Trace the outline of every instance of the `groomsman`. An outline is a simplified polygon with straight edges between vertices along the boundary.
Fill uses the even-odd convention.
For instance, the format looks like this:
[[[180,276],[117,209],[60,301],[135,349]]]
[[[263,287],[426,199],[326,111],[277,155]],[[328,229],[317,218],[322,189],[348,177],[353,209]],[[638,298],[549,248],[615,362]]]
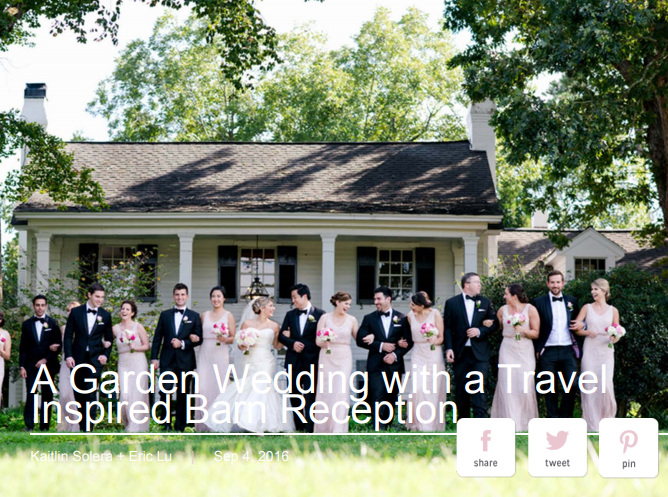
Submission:
[[[573,332],[581,330],[584,326],[575,322],[579,310],[578,301],[575,297],[563,295],[562,290],[565,285],[564,275],[559,271],[551,271],[547,277],[548,295],[536,298],[533,303],[537,310],[540,318],[540,326],[538,338],[534,340],[534,346],[537,356],[538,381],[547,379],[547,375],[540,377],[541,372],[551,372],[554,376],[555,388],[559,383],[557,374],[561,372],[567,385],[575,373],[572,387],[568,393],[564,391],[559,404],[559,392],[545,394],[547,418],[569,418],[573,417],[578,379],[577,374],[578,367],[577,360],[580,356],[580,348]]]
[[[297,284],[290,288],[292,301],[295,309],[287,312],[279,334],[279,342],[286,346],[287,350],[285,362],[286,370],[291,371],[291,384],[290,395],[302,395],[304,399],[304,408],[299,411],[306,420],[304,423],[297,413],[293,413],[294,420],[297,431],[310,433],[314,432],[314,424],[309,414],[311,406],[315,401],[317,384],[318,364],[320,349],[316,344],[317,323],[324,312],[311,304],[311,293],[309,287],[303,284]],[[313,368],[313,388],[308,375],[302,375],[298,383],[297,376],[302,372],[308,372]],[[291,405],[295,408],[301,405],[301,398],[291,398]],[[312,390],[312,393],[302,394],[298,388],[298,384],[302,391]]]
[[[47,298],[43,295],[36,295],[32,301],[34,316],[23,322],[20,341],[19,356],[20,376],[26,380],[27,396],[24,411],[24,421],[28,431],[32,431],[34,427],[34,409],[38,391],[31,393],[40,368],[45,365],[54,383],[59,367],[57,351],[61,344],[61,334],[59,325],[53,317],[47,315]],[[41,385],[42,406],[40,410],[39,425],[40,431],[48,431],[50,422],[51,407],[45,411],[45,404],[53,400],[53,391],[49,385]],[[43,372],[39,378],[41,382],[46,382],[48,378]]]
[[[96,400],[96,392],[86,393],[77,392],[77,390],[89,390],[91,386],[91,381],[95,380],[98,384],[102,371],[108,360],[111,352],[111,345],[105,348],[103,341],[113,344],[113,338],[111,314],[102,307],[105,296],[105,291],[102,285],[96,282],[88,287],[88,301],[83,305],[72,309],[68,318],[65,330],[64,345],[67,366],[72,370],[76,366],[84,365],[74,373],[74,384],[77,388],[74,392],[74,399],[80,404],[79,411],[82,417],[80,424],[80,431],[86,431],[88,427],[88,404]],[[91,417],[95,418],[96,406],[92,406]],[[94,425],[90,425],[91,431]]]
[[[177,392],[175,430],[183,432],[187,425],[187,395],[191,393],[192,375],[187,375],[184,383],[182,374],[194,371],[196,367],[195,347],[201,345],[203,336],[200,315],[196,312],[187,308],[189,293],[187,285],[179,283],[174,286],[173,293],[174,307],[161,313],[155,329],[152,346],[151,363],[154,367],[159,368],[161,374],[168,371],[175,373],[177,380]],[[168,412],[164,430],[171,430],[171,412]],[[160,400],[166,402],[167,397],[172,395],[160,390]],[[200,339],[196,342],[191,340],[190,335],[194,335]]]
[[[473,371],[482,373],[484,385],[488,375],[491,350],[488,338],[498,327],[498,319],[490,300],[480,295],[482,285],[478,274],[471,272],[464,275],[461,279],[462,294],[448,299],[445,304],[444,315],[444,326],[446,350],[446,360],[454,363],[454,369],[456,388],[455,398],[458,418],[470,418],[472,405],[474,418],[487,418],[487,396],[483,390],[470,395],[465,389],[467,382],[478,379],[476,375],[467,378],[468,373]],[[482,324],[487,320],[493,320],[492,326],[487,327]]]
[[[383,374],[390,385],[393,375],[397,374],[399,381],[405,372],[404,359],[405,354],[412,348],[413,342],[409,325],[404,315],[392,308],[392,291],[387,287],[382,286],[375,289],[374,294],[374,303],[377,310],[365,316],[359,329],[356,340],[358,346],[368,350],[367,369],[369,376],[369,394],[366,402],[372,407],[374,426],[378,425],[381,430],[388,430],[393,420],[386,421],[390,413],[390,408],[384,405],[377,409],[378,405],[382,402],[387,402],[393,405],[396,414],[396,405],[399,393],[398,388],[398,380],[393,382],[393,388],[389,391],[385,384]],[[405,340],[405,347],[398,346],[401,340]]]

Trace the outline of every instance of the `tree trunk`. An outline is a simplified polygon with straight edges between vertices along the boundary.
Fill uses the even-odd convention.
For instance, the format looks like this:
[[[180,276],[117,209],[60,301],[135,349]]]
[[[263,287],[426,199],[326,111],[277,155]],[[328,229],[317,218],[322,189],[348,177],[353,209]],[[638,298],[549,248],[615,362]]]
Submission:
[[[651,100],[644,102],[644,110],[655,117],[654,121],[649,124],[647,130],[647,141],[650,159],[652,160],[652,171],[657,187],[659,202],[663,214],[664,222],[664,230],[668,238],[668,114],[667,99],[656,96]]]

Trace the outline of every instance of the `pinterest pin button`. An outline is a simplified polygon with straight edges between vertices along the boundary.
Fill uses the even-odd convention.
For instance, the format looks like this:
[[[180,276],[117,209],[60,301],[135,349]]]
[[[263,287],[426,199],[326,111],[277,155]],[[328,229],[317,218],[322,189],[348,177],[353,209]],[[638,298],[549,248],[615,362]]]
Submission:
[[[599,428],[599,471],[601,476],[607,478],[655,478],[658,474],[659,454],[658,447],[659,443],[658,422],[652,418],[639,418],[635,419],[619,418],[608,418],[601,420]]]

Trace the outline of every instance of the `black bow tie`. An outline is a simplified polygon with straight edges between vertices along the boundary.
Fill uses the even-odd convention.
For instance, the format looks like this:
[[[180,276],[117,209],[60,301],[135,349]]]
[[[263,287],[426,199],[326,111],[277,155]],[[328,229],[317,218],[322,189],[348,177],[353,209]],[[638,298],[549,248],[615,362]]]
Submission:
[[[474,297],[472,297],[468,295],[465,296],[466,300],[476,301],[475,300],[477,299]]]
[[[97,314],[97,309],[90,309],[90,307],[87,311],[88,313]]]
[[[35,317],[35,320],[41,322],[43,324],[47,323],[46,322],[46,319],[44,318]]]
[[[563,296],[561,297],[556,297],[552,296],[552,302],[563,302]]]
[[[308,313],[308,309],[297,309],[297,310],[300,315],[302,314],[306,314]]]
[[[184,314],[185,310],[186,309],[183,309],[175,308],[174,311],[175,313],[179,312],[178,313]]]
[[[379,314],[382,318],[382,316],[387,317],[389,317],[391,313],[390,311],[385,312],[379,311]]]

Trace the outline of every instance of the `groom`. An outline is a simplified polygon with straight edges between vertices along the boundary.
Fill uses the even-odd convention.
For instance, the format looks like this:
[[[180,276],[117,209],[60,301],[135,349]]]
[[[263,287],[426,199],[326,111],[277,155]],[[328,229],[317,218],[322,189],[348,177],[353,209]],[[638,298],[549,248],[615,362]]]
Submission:
[[[547,379],[548,372],[553,375],[555,386],[561,382],[557,378],[558,373],[562,373],[566,386],[573,378],[573,384],[568,393],[564,390],[560,405],[557,391],[545,394],[547,413],[547,418],[569,418],[573,417],[577,385],[577,360],[580,356],[580,348],[573,332],[583,329],[583,325],[574,321],[579,312],[578,300],[574,297],[563,295],[562,290],[565,285],[564,276],[561,272],[556,270],[550,272],[547,277],[548,294],[535,299],[534,303],[540,318],[540,326],[538,338],[534,340],[534,346],[537,356],[537,379]]]
[[[98,283],[92,283],[88,289],[88,300],[86,304],[72,309],[68,318],[65,330],[64,345],[67,366],[72,370],[76,366],[81,366],[74,374],[74,398],[79,404],[79,411],[82,417],[80,423],[80,431],[86,431],[95,425],[89,425],[88,413],[88,404],[96,400],[96,392],[82,393],[76,390],[89,390],[93,379],[99,382],[103,367],[108,361],[111,351],[111,345],[105,348],[103,341],[113,344],[113,333],[110,313],[102,308],[105,296],[104,287]],[[91,418],[95,419],[96,410],[94,405],[90,412]]]
[[[320,349],[316,344],[317,323],[324,312],[311,304],[311,295],[309,287],[303,284],[297,284],[290,288],[292,301],[295,309],[287,312],[278,336],[279,342],[286,346],[287,350],[285,362],[286,370],[291,371],[291,385],[290,394],[304,396],[304,408],[298,411],[306,419],[305,423],[297,412],[293,413],[296,430],[313,434],[314,424],[309,414],[311,406],[315,401],[317,384],[318,364]],[[308,375],[302,374],[298,383],[297,378],[301,372],[308,372],[313,368],[313,380],[312,393],[303,394],[299,391],[298,386],[304,391],[312,389]],[[301,398],[290,398],[293,409],[299,407],[302,403]]]
[[[374,425],[383,430],[387,430],[393,421],[389,419],[391,411],[387,405],[380,405],[384,402],[396,406],[399,392],[398,383],[405,371],[404,362],[404,356],[413,347],[413,340],[404,315],[392,308],[392,292],[388,287],[380,286],[374,292],[374,301],[377,311],[370,313],[364,317],[356,338],[357,345],[368,350],[367,369],[369,376],[369,393],[367,402],[372,409]],[[403,339],[407,342],[407,347],[400,347],[399,342]],[[393,389],[388,391],[386,382],[393,385]],[[393,382],[394,375],[399,376]]]
[[[445,304],[444,315],[444,326],[446,349],[446,360],[454,363],[456,390],[455,398],[458,419],[470,417],[472,405],[474,418],[487,418],[487,403],[484,384],[488,374],[491,350],[488,338],[498,327],[498,320],[490,300],[479,295],[482,287],[479,275],[471,271],[461,278],[462,294],[448,299]],[[466,391],[467,375],[471,372],[478,372],[482,374],[483,382],[483,390],[470,393]],[[493,320],[492,326],[487,327],[482,324],[487,320]],[[475,381],[476,374],[467,379]],[[474,385],[474,391],[479,389]]]
[[[23,322],[19,350],[19,356],[20,376],[26,380],[27,394],[24,410],[24,421],[28,431],[32,431],[34,427],[34,406],[38,393],[38,388],[33,395],[32,391],[41,366],[45,365],[52,379],[56,377],[59,365],[57,349],[61,343],[61,335],[60,328],[54,318],[47,315],[47,298],[43,295],[36,295],[32,301],[34,316]],[[40,431],[48,431],[50,419],[51,409],[43,409],[47,404],[53,400],[53,391],[48,385],[42,384],[41,388],[42,404],[39,425]],[[40,381],[45,382],[47,376],[42,374]]]
[[[182,283],[177,283],[173,290],[174,307],[161,313],[154,332],[151,355],[151,363],[155,368],[159,367],[161,375],[166,372],[172,372],[176,378],[176,390],[177,394],[175,430],[181,432],[185,430],[187,423],[187,401],[193,377],[189,374],[183,382],[183,373],[192,372],[196,367],[196,358],[194,348],[202,344],[202,327],[200,315],[186,306],[189,297],[188,286]],[[171,408],[169,408],[166,417],[165,430],[171,430]],[[160,390],[160,401],[166,402],[169,393]],[[194,335],[200,339],[196,343],[190,339],[190,335]]]

